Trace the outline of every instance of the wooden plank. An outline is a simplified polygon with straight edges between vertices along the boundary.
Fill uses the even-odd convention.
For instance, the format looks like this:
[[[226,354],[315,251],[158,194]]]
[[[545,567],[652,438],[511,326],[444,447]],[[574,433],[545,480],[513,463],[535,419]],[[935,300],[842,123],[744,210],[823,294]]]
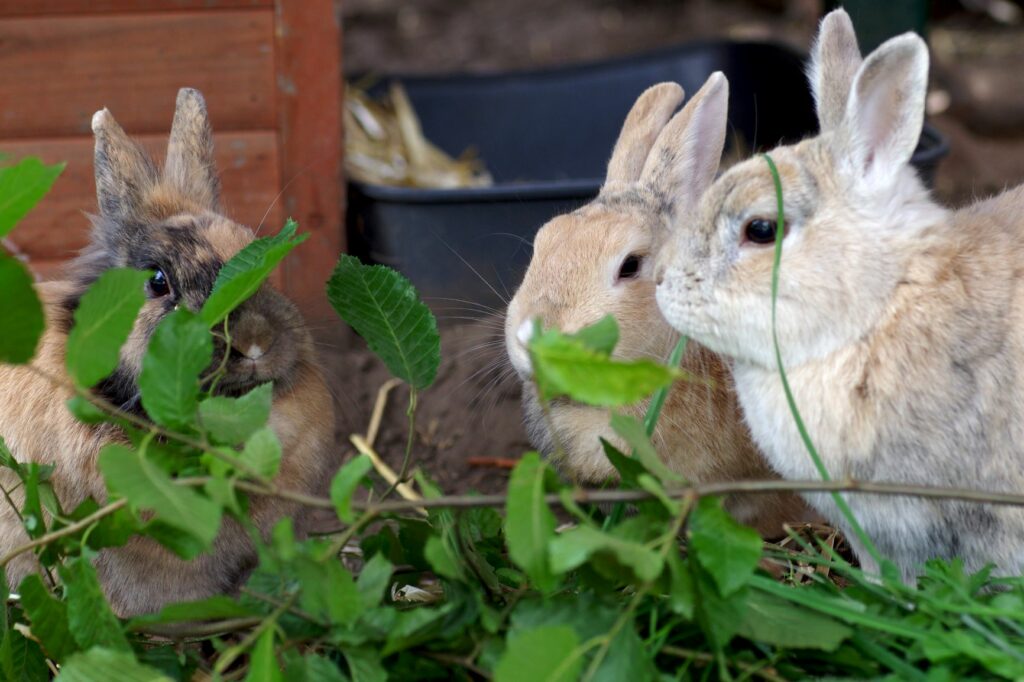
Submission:
[[[83,213],[96,211],[92,137],[63,139],[0,141],[0,149],[14,158],[35,154],[47,162],[67,161],[67,167],[49,194],[18,226],[10,236],[15,245],[32,260],[58,260],[72,256],[88,242],[89,221]],[[276,133],[270,131],[223,133],[215,135],[216,162],[221,173],[225,214],[256,229],[266,213],[263,234],[276,232],[283,223],[283,206],[276,199],[281,182]],[[157,158],[162,157],[168,140],[165,134],[141,136],[137,138]]]
[[[324,294],[324,286],[340,253],[344,248],[342,174],[341,104],[341,31],[333,0],[277,0],[275,33],[277,40],[277,89],[283,189],[285,213],[294,217],[311,236],[297,251],[298,257],[284,260],[282,275],[284,290],[312,320],[334,317]]]
[[[167,11],[181,10],[273,7],[273,0],[0,0],[0,16],[33,16],[67,14],[87,14],[117,12]]]
[[[107,106],[125,129],[137,134],[166,131],[171,121],[177,89],[185,85],[207,92],[214,130],[276,129],[273,40],[273,13],[267,9],[236,11],[157,13],[5,19],[0,24],[0,139],[91,134],[91,117],[97,109]]]

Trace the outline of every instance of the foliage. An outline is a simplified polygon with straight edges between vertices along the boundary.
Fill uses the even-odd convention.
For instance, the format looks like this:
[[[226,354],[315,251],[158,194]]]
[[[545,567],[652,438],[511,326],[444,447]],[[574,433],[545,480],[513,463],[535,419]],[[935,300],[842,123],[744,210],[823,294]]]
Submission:
[[[278,236],[259,241],[225,265],[211,298],[198,315],[182,309],[162,321],[144,358],[140,391],[148,420],[133,421],[96,399],[88,388],[112,370],[139,302],[144,273],[112,271],[87,292],[76,315],[67,363],[79,397],[69,405],[82,420],[109,422],[124,431],[125,442],[105,447],[97,462],[110,496],[66,511],[50,487],[51,468],[16,461],[0,440],[0,465],[25,493],[18,513],[35,545],[30,549],[46,571],[25,578],[3,612],[0,679],[56,679],[78,682],[214,679],[381,682],[390,679],[496,679],[500,682],[833,677],[938,680],[1024,677],[1024,579],[965,574],[959,562],[930,562],[916,587],[861,573],[836,546],[811,532],[793,533],[795,551],[763,546],[756,533],[733,520],[718,498],[699,495],[660,461],[648,436],[685,346],[681,341],[668,366],[615,360],[618,327],[610,318],[570,336],[546,329],[530,347],[542,393],[608,406],[625,406],[655,395],[645,423],[612,411],[608,422],[631,450],[628,455],[603,442],[608,459],[620,474],[618,490],[582,491],[560,480],[538,453],[526,453],[513,471],[501,513],[482,497],[444,498],[423,473],[415,478],[422,499],[394,502],[365,453],[348,461],[331,481],[329,497],[312,501],[336,514],[339,531],[328,536],[297,540],[290,518],[282,520],[267,539],[254,534],[260,559],[240,594],[178,604],[129,620],[117,619],[105,600],[94,564],[97,553],[144,533],[186,558],[209,550],[225,517],[250,528],[245,512],[248,493],[277,494],[271,480],[285,454],[268,424],[273,387],[261,386],[244,395],[210,395],[218,368],[211,368],[212,326],[229,332],[230,310],[253,292],[298,240],[291,223]],[[436,375],[439,351],[436,323],[404,277],[343,257],[328,288],[333,305],[413,390],[426,390]],[[37,341],[32,288],[3,287],[0,339],[23,338],[0,348],[5,361],[26,361]],[[606,514],[595,499],[625,492],[642,498],[632,514]]]

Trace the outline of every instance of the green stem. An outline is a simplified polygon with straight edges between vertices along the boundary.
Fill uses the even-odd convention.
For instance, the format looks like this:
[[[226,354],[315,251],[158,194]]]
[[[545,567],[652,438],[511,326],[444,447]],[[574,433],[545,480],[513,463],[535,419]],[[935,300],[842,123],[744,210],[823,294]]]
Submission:
[[[670,385],[658,389],[654,394],[645,416],[644,421],[645,428],[648,438],[652,437],[664,405],[672,386]],[[686,349],[689,337],[683,336],[677,342],[670,355],[668,362],[668,366],[675,368],[679,366]]]
[[[793,396],[783,364],[777,333],[777,304],[780,266],[784,237],[785,217],[781,179],[774,161],[768,154],[763,154],[772,176],[776,192],[777,214],[772,281],[772,334],[776,361],[787,402],[801,438],[819,474],[824,481],[832,480],[810,437]],[[832,492],[832,499],[854,533],[873,559],[881,566],[883,558],[852,512],[844,497],[837,492]]]
[[[407,410],[408,426],[408,435],[402,464],[396,479],[386,490],[383,494],[380,499],[385,499],[394,492],[397,487],[406,481],[411,461],[415,435],[415,414],[417,405],[418,395],[416,388],[410,384],[409,402]]]

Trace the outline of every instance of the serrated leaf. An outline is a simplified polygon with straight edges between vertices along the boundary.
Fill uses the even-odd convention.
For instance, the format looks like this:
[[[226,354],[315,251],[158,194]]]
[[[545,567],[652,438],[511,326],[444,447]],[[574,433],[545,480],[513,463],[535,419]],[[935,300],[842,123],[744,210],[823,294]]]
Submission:
[[[676,613],[688,620],[693,619],[696,600],[696,591],[692,573],[680,555],[676,552],[670,552],[666,558],[668,569],[667,574],[669,582],[668,601],[670,608]]]
[[[461,578],[461,571],[459,570],[458,559],[449,549],[445,542],[439,537],[433,535],[428,539],[424,549],[424,556],[437,575],[451,579]]]
[[[86,652],[73,655],[63,666],[56,682],[172,682],[171,678],[154,669],[139,663],[131,653],[96,647]]]
[[[341,650],[349,667],[352,682],[386,682],[388,675],[382,664],[380,654],[375,650],[368,647],[347,647]]]
[[[351,523],[355,518],[351,510],[352,496],[360,483],[373,466],[371,460],[365,455],[359,455],[342,466],[332,480],[330,491],[330,498],[336,509],[339,518],[347,523]]]
[[[589,347],[582,340],[564,335],[553,329],[532,338],[529,350],[535,377],[542,399],[549,400],[555,397],[566,396],[586,404],[606,407],[628,405],[647,397],[657,389],[671,384],[681,373],[676,369],[663,366],[649,360],[617,360]]]
[[[756,531],[735,521],[723,507],[719,498],[706,497],[701,498],[691,514],[688,527],[689,543],[693,555],[714,581],[721,596],[727,597],[741,588],[750,580],[760,560],[763,543]]]
[[[342,254],[327,285],[328,297],[336,312],[362,336],[373,352],[377,354],[393,374],[418,389],[425,389],[433,383],[440,361],[440,338],[435,318],[425,304],[420,301],[412,284],[398,272],[380,265],[364,265],[355,257]]]
[[[156,613],[143,615],[132,619],[129,624],[129,629],[134,629],[147,625],[238,618],[249,616],[258,615],[256,611],[226,596],[217,595],[201,600],[169,604]]]
[[[194,423],[197,412],[200,389],[199,376],[211,364],[213,345],[209,328],[201,319],[186,309],[182,308],[171,313],[160,322],[153,334],[143,360],[139,381],[142,403],[148,415],[158,424],[188,431]]]
[[[317,616],[324,617],[337,624],[352,624],[363,611],[363,602],[352,575],[338,560],[317,561],[304,557],[295,562],[295,568],[301,586],[300,603],[303,609]]]
[[[278,471],[282,455],[282,447],[276,433],[269,427],[263,427],[252,434],[246,443],[239,457],[262,475],[268,478],[274,477]]]
[[[284,678],[278,664],[275,652],[275,634],[273,628],[267,628],[259,637],[251,652],[249,660],[249,669],[245,678],[245,682],[283,682]]]
[[[648,471],[663,482],[678,482],[683,480],[681,476],[670,470],[661,460],[647,435],[643,424],[635,418],[622,414],[613,414],[610,423],[613,429],[632,449],[633,457],[639,460]]]
[[[49,679],[49,673],[44,655],[36,643],[24,637],[20,632],[12,628],[4,631],[0,645],[0,679],[12,682],[36,682]]]
[[[284,675],[286,682],[348,682],[348,678],[344,675],[335,663],[328,659],[315,654],[300,655],[296,652],[287,652],[286,657],[287,663]]]
[[[378,553],[365,563],[357,578],[356,585],[359,592],[362,605],[365,610],[377,606],[383,598],[390,583],[393,569],[392,563],[382,555]]]
[[[133,510],[148,509],[153,510],[162,522],[187,533],[194,537],[205,547],[209,547],[216,536],[220,525],[221,511],[219,506],[192,490],[175,484],[170,477],[141,454],[116,444],[104,446],[99,456],[99,466],[109,489],[127,499]]]
[[[44,328],[44,315],[42,305],[33,285],[33,278],[24,264],[0,251],[0,290],[3,296],[3,305],[0,305],[0,363],[21,364],[29,362],[33,357]]]
[[[120,623],[110,608],[100,586],[95,568],[88,558],[81,556],[68,560],[58,568],[64,588],[67,606],[68,624],[71,632],[79,646],[84,650],[97,647],[130,652],[131,650]]]
[[[34,573],[27,576],[21,583],[18,590],[23,607],[30,620],[32,633],[42,644],[49,657],[58,662],[62,662],[67,657],[79,649],[69,627],[67,604],[53,597],[45,587],[39,575]]]
[[[208,398],[199,404],[199,413],[203,427],[215,442],[225,445],[236,445],[242,443],[267,424],[270,414],[272,402],[273,384],[267,383],[256,387],[244,395],[237,398],[218,396]]]
[[[567,337],[581,341],[584,345],[593,350],[604,355],[611,355],[619,339],[619,329],[616,319],[611,315],[607,315],[599,321],[567,336]]]
[[[834,651],[853,634],[853,629],[825,615],[797,607],[790,603],[772,595],[760,592],[751,592],[746,601],[746,608],[738,625],[737,633],[753,641],[788,648],[807,648]]]
[[[67,339],[66,366],[69,374],[78,385],[86,388],[91,387],[112,373],[119,363],[121,348],[131,332],[138,313],[145,301],[144,284],[152,273],[128,269],[116,268],[103,273],[82,297],[74,313],[74,323]]]
[[[539,589],[546,591],[554,587],[556,580],[552,572],[548,556],[548,544],[554,535],[555,517],[545,501],[544,496],[553,481],[553,474],[537,453],[533,452],[524,455],[512,472],[508,487],[505,528],[509,554],[512,560],[523,569]]]
[[[47,166],[35,157],[25,157],[15,164],[0,166],[0,238],[5,237],[14,227],[48,192],[65,167],[64,163]]]
[[[255,240],[243,248],[222,267],[212,290],[200,313],[201,318],[210,328],[222,321],[234,309],[256,292],[277,265],[297,246],[308,238],[308,234],[296,236],[297,223],[289,218],[280,232],[276,235]]]
[[[557,573],[565,573],[580,566],[594,555],[600,553],[611,555],[621,565],[630,569],[637,580],[646,582],[654,579],[661,573],[663,566],[662,558],[658,553],[638,542],[626,540],[588,526],[580,526],[568,530],[551,539],[549,546],[551,568]]]
[[[507,648],[495,669],[495,682],[573,682],[582,670],[583,654],[579,647],[580,642],[574,630],[567,626],[542,626],[535,629],[510,636]]]

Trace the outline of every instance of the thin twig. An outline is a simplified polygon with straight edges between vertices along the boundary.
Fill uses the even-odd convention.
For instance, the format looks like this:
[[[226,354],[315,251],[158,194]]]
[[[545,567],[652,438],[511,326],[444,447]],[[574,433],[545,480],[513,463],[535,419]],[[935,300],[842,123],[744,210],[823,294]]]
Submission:
[[[12,550],[0,558],[0,567],[6,567],[8,563],[16,557],[35,548],[49,544],[64,537],[70,536],[88,527],[99,520],[116,512],[127,504],[127,500],[120,499],[101,508],[83,519],[58,530],[43,535]]]
[[[139,624],[130,626],[130,630],[137,633],[157,636],[178,640],[190,638],[202,638],[239,631],[257,626],[264,621],[264,616],[252,616],[201,623],[159,624]]]
[[[405,483],[401,481],[400,476],[393,471],[361,436],[354,434],[349,438],[360,453],[368,457],[377,471],[406,501],[417,502],[423,500],[422,496]],[[418,509],[424,515],[428,515],[424,509]]]
[[[692,660],[704,665],[716,662],[716,657],[711,653],[682,648],[670,645],[660,648],[659,653],[686,660]],[[785,678],[781,677],[771,669],[761,668],[745,662],[733,660],[729,663],[741,671],[775,682],[783,682]]]
[[[365,439],[371,448],[374,446],[380,427],[390,391],[402,383],[401,379],[393,378],[383,384],[378,391],[371,417],[366,434]]]

